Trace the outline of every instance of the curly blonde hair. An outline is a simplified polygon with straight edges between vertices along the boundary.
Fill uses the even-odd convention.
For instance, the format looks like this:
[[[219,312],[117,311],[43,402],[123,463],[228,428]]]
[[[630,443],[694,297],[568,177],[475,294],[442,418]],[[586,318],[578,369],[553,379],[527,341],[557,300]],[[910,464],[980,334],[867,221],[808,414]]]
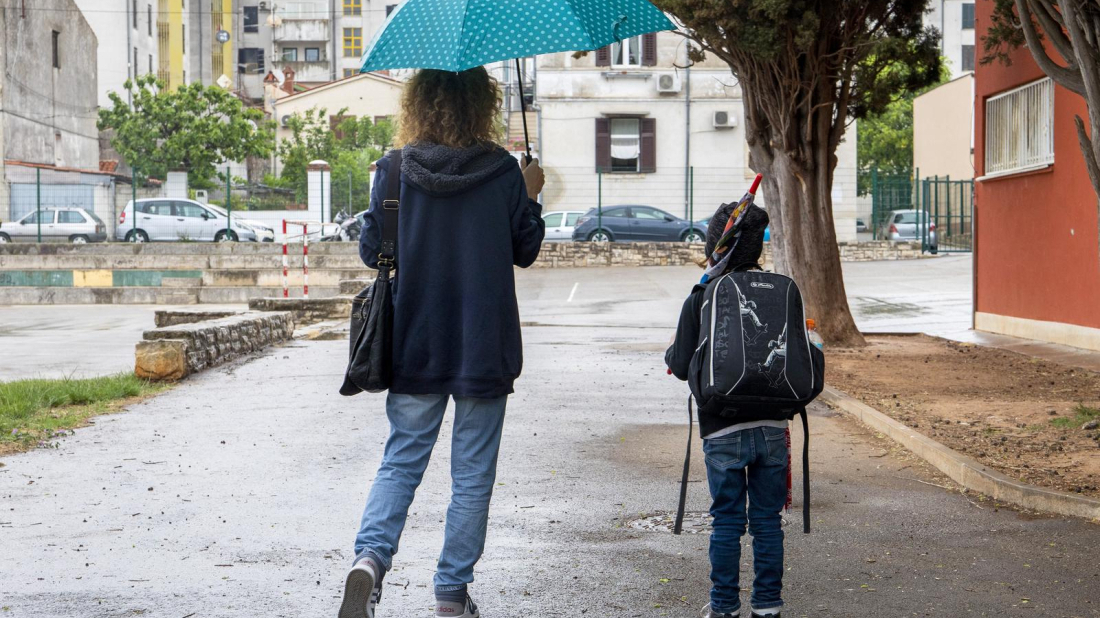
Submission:
[[[482,66],[460,72],[455,72],[427,69],[419,70],[406,85],[403,93],[396,141],[398,145],[426,142],[457,148],[473,146],[479,143],[499,143],[501,131],[497,116],[502,102],[502,95],[497,82]]]

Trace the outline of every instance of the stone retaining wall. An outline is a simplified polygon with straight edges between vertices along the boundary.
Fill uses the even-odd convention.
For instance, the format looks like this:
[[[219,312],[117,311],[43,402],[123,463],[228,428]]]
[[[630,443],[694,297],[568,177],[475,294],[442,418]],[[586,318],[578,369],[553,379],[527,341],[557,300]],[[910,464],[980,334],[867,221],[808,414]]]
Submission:
[[[155,326],[159,328],[184,324],[191,324],[204,321],[225,318],[241,313],[237,311],[217,311],[195,310],[159,310],[155,312]]]
[[[909,242],[884,241],[870,241],[859,243],[839,243],[841,261],[855,262],[872,261],[920,259],[926,257],[934,257],[922,253],[921,241]]]
[[[294,324],[293,314],[286,312],[248,312],[212,320],[162,327],[143,332],[143,340],[136,345],[135,374],[139,377],[155,380],[176,381],[194,373],[216,366],[276,343],[287,341],[293,336]]]
[[[298,298],[257,298],[249,301],[249,309],[258,312],[291,312],[294,316],[295,323],[299,325],[308,324],[334,319],[345,319],[350,318],[352,296],[343,295],[334,297],[302,299]]]

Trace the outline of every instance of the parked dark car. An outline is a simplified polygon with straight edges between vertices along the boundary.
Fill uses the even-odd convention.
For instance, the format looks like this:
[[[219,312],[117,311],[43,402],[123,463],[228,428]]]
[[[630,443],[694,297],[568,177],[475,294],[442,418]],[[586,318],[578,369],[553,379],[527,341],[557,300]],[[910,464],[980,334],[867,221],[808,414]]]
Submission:
[[[577,222],[573,234],[573,241],[641,241],[656,242],[679,241],[701,242],[705,237],[705,228],[656,208],[642,205],[619,205],[602,208],[602,218],[597,209],[588,210]]]
[[[707,216],[707,218],[696,221],[696,225],[701,227],[701,229],[706,230],[709,226],[711,218]],[[765,227],[764,242],[770,242],[770,226]]]

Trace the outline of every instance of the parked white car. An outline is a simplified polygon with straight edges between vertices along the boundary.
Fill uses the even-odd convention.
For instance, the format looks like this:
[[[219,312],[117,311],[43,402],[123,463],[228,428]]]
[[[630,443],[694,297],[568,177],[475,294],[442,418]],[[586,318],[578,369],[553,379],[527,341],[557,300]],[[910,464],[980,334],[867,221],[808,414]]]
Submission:
[[[40,232],[42,242],[70,242],[74,244],[82,244],[90,242],[103,242],[107,240],[106,224],[92,212],[77,207],[52,207],[29,213],[12,223],[0,223],[0,243],[17,242],[37,242]]]
[[[220,242],[228,240],[257,241],[257,234],[250,226],[234,217],[228,220],[226,216],[213,208],[193,200],[177,198],[151,198],[137,200],[136,213],[134,203],[131,199],[120,214],[116,234],[116,239],[136,243],[154,241],[211,241]]]
[[[275,238],[275,231],[268,223],[261,221],[240,216],[237,211],[233,211],[231,218],[234,222],[238,222],[250,228],[254,231],[259,242],[274,242]],[[226,210],[219,206],[210,204],[205,204],[204,206],[215,211],[223,216],[226,216]]]
[[[585,211],[554,211],[552,212],[544,212],[543,217],[546,229],[545,240],[573,240],[573,233],[577,220],[583,215]]]

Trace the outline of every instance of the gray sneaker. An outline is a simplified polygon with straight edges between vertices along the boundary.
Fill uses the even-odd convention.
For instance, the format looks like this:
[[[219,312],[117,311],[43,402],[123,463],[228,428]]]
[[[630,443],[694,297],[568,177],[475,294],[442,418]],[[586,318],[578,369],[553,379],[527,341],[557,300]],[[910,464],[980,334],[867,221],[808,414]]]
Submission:
[[[701,618],[739,618],[740,613],[720,613],[713,611],[709,603],[703,607],[700,613]]]
[[[464,602],[454,602],[437,600],[435,616],[438,618],[442,617],[453,618],[479,618],[480,614],[476,605],[468,595]]]
[[[349,572],[346,580],[343,601],[338,616],[340,618],[375,618],[375,610],[381,595],[381,583],[374,566],[369,560],[364,559],[356,563]]]

